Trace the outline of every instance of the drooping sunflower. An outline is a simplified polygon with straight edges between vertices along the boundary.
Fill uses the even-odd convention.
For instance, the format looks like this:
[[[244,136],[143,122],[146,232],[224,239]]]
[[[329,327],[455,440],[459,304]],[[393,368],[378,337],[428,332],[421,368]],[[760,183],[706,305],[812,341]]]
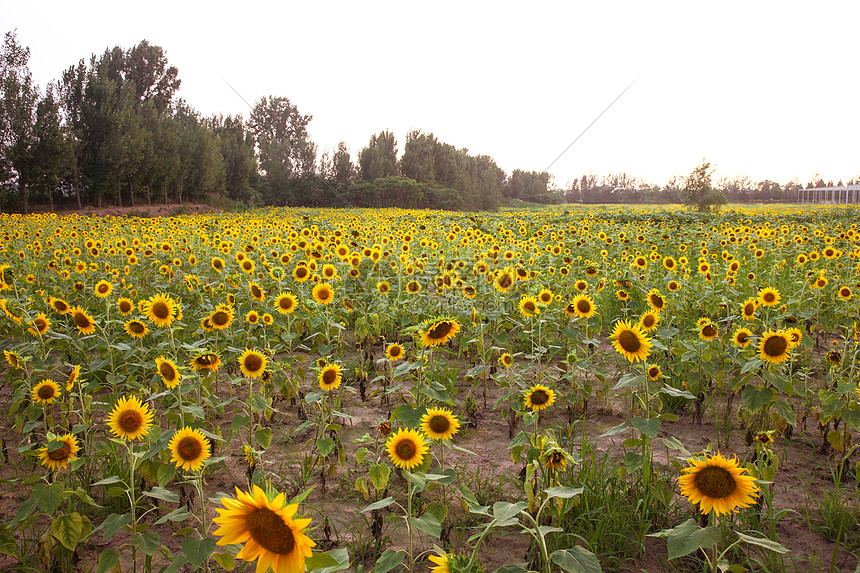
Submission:
[[[536,384],[528,388],[524,393],[524,400],[525,406],[537,412],[547,408],[553,404],[556,398],[555,392],[551,389],[541,384]]]
[[[841,364],[842,356],[840,352],[836,350],[830,350],[826,355],[826,359],[830,366],[831,367],[836,367]]]
[[[72,318],[80,334],[87,335],[91,334],[95,332],[96,323],[93,319],[83,308],[77,306],[70,309],[68,313]]]
[[[500,356],[498,360],[499,364],[506,368],[510,368],[513,364],[513,360],[510,354],[505,353]]]
[[[410,470],[422,464],[424,457],[428,451],[428,445],[425,439],[420,432],[411,429],[401,428],[387,439],[386,445],[386,449],[393,464],[402,469]]]
[[[194,371],[206,370],[217,371],[222,364],[219,355],[209,352],[205,352],[196,356],[190,361],[190,365]]]
[[[242,374],[249,378],[260,378],[265,370],[267,363],[267,357],[263,354],[254,350],[246,349],[238,359]]]
[[[142,309],[147,319],[159,327],[170,326],[177,316],[178,306],[175,300],[167,294],[160,293],[155,295],[148,300],[143,302]]]
[[[146,324],[139,320],[130,320],[125,323],[124,330],[132,337],[141,339],[146,336],[149,332]]]
[[[566,316],[576,316],[580,318],[590,318],[596,314],[596,311],[594,301],[590,295],[586,294],[580,294],[575,297],[568,305],[565,309]]]
[[[758,349],[759,358],[767,362],[774,364],[780,364],[790,357],[791,344],[788,335],[782,331],[769,330],[761,336]]]
[[[39,457],[41,465],[48,467],[52,471],[56,471],[60,469],[65,469],[69,463],[77,459],[76,455],[80,448],[77,438],[73,434],[68,433],[53,440],[46,446],[39,449]]]
[[[568,462],[573,462],[573,458],[568,452],[563,449],[555,442],[550,442],[541,454],[540,458],[543,464],[547,467],[554,470],[564,470]]]
[[[202,468],[205,462],[211,455],[210,442],[199,429],[188,427],[186,426],[175,433],[171,439],[168,446],[171,453],[171,462],[175,463],[177,468],[181,468],[187,471],[196,471]]]
[[[224,304],[219,304],[212,313],[208,316],[209,323],[214,330],[224,330],[231,324],[234,317],[233,309],[229,306]]]
[[[60,388],[58,384],[52,380],[44,379],[36,384],[31,391],[31,399],[35,402],[48,405],[54,402],[60,395]]]
[[[330,391],[338,388],[341,384],[342,379],[341,374],[342,367],[338,364],[325,364],[320,370],[318,378],[319,388],[325,391]]]
[[[394,361],[403,358],[404,354],[404,350],[403,346],[398,343],[391,343],[386,349],[386,356],[390,361]]]
[[[628,321],[618,321],[614,326],[611,336],[613,347],[623,356],[631,362],[637,362],[646,359],[650,354],[651,344],[650,340],[642,331],[638,325],[633,325]]]
[[[699,329],[699,338],[705,341],[711,341],[717,338],[718,334],[718,329],[713,323],[709,321],[701,325]]]
[[[746,347],[750,344],[752,340],[751,338],[753,333],[747,328],[739,328],[733,333],[732,340],[733,344],[738,347],[742,348]]]
[[[263,288],[259,284],[255,282],[250,282],[248,286],[251,297],[258,301],[263,301],[265,298],[265,292]]]
[[[649,304],[653,310],[658,311],[662,311],[665,307],[665,300],[660,293],[658,289],[654,288],[648,293],[647,298]]]
[[[770,287],[766,287],[759,290],[758,295],[758,301],[762,306],[771,307],[777,306],[781,301],[781,296],[778,290]]]
[[[759,490],[754,477],[744,474],[746,468],[739,468],[737,458],[728,460],[719,453],[712,457],[706,456],[704,460],[689,459],[690,466],[682,470],[683,475],[678,478],[681,493],[692,503],[698,504],[702,513],[707,514],[713,510],[718,515],[735,513],[739,507],[749,507],[758,495]]]
[[[14,351],[4,350],[3,353],[5,358],[7,362],[12,368],[16,369],[20,369],[22,365],[23,361],[20,355]]]
[[[659,365],[649,365],[647,371],[647,375],[650,380],[654,381],[658,380],[661,376],[662,372]]]
[[[67,314],[71,309],[69,303],[62,299],[53,297],[49,297],[48,303],[54,311],[60,314]]]
[[[318,304],[329,305],[334,299],[334,292],[330,284],[326,283],[320,283],[315,285],[312,291],[313,298]]]
[[[643,314],[638,323],[638,326],[645,332],[655,331],[660,321],[660,312],[652,309]]]
[[[286,497],[282,492],[270,501],[262,489],[254,484],[252,492],[245,492],[236,487],[236,498],[225,497],[220,500],[224,508],[217,508],[219,515],[212,521],[220,526],[213,534],[221,536],[216,545],[246,544],[235,557],[247,561],[257,560],[257,573],[264,573],[270,569],[275,573],[303,573],[305,569],[305,559],[312,556],[312,548],[317,544],[302,532],[311,524],[311,519],[296,519],[297,504],[285,505]]]
[[[134,308],[134,302],[128,298],[122,297],[117,300],[117,307],[121,315],[126,316],[130,314]]]
[[[47,314],[39,312],[36,318],[28,322],[28,332],[35,336],[41,336],[47,333],[50,327],[51,322],[46,315]]]
[[[94,290],[94,294],[99,298],[104,298],[108,297],[111,293],[113,289],[113,285],[109,282],[104,280],[101,280],[95,285]]]
[[[457,416],[452,413],[448,408],[428,408],[426,412],[421,419],[421,429],[425,435],[434,440],[439,441],[451,439],[460,430],[460,423]]]
[[[155,359],[156,367],[165,385],[168,389],[174,389],[181,381],[181,376],[175,363],[171,360],[166,358],[163,355]]]
[[[755,298],[749,298],[742,304],[741,314],[742,318],[746,320],[753,320],[758,306],[758,300]]]
[[[531,296],[523,295],[519,303],[519,310],[522,316],[526,318],[532,318],[541,312],[537,304],[537,299]]]
[[[420,331],[421,338],[419,342],[423,348],[443,345],[459,333],[460,329],[460,325],[457,320],[449,318],[443,319],[425,321]]]
[[[145,438],[151,428],[154,415],[148,404],[142,403],[137,396],[121,397],[109,415],[107,421],[111,432],[118,438],[128,441]]]

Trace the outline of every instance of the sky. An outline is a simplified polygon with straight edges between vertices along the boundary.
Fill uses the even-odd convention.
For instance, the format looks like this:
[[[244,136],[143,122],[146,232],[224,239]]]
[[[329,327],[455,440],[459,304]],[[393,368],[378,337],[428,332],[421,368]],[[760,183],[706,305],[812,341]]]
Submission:
[[[179,95],[203,114],[250,114],[249,106],[264,96],[287,96],[301,113],[313,115],[308,131],[322,153],[344,140],[355,158],[374,133],[387,129],[395,133],[401,153],[407,132],[417,128],[472,154],[490,155],[502,169],[548,170],[560,188],[585,173],[623,172],[662,186],[672,176],[684,176],[705,159],[715,168],[714,179],[742,175],[784,183],[796,177],[804,184],[816,174],[834,182],[860,176],[860,76],[857,72],[856,22],[860,16],[860,3],[726,2],[447,2],[230,2],[0,1],[0,33],[17,27],[18,41],[31,49],[30,67],[35,82],[44,88],[72,64],[117,45],[128,49],[144,39],[163,48],[182,81]]]

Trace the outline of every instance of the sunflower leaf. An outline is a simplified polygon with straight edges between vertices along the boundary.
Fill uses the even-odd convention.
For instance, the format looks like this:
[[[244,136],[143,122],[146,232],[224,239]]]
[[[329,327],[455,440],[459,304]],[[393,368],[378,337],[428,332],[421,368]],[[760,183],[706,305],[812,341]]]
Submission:
[[[613,390],[636,387],[642,384],[645,380],[644,375],[640,374],[627,374],[622,376],[618,382],[614,387]]]
[[[406,551],[395,551],[391,549],[386,549],[377,561],[374,569],[374,573],[386,573],[394,569],[402,562],[406,555]]]
[[[183,552],[188,561],[193,567],[197,568],[207,561],[216,548],[216,543],[215,539],[208,537],[201,539],[193,537],[187,537],[183,540],[182,547]]]
[[[781,554],[788,553],[790,550],[779,543],[766,538],[759,538],[746,535],[739,532],[736,532],[740,540],[744,541],[744,542],[762,547]]]
[[[144,491],[143,495],[164,501],[171,503],[179,503],[179,497],[176,493],[161,487],[155,486],[149,491]]]
[[[680,525],[672,529],[668,536],[668,559],[674,559],[685,556],[702,548],[709,548],[720,542],[721,534],[718,528],[711,526],[705,528],[701,528],[692,517]]]
[[[387,507],[395,502],[394,497],[387,497],[383,499],[373,503],[361,510],[361,513],[365,513]]]
[[[438,539],[441,535],[441,525],[437,517],[431,513],[426,513],[419,518],[410,517],[409,520],[411,526],[422,531]]]
[[[583,493],[584,488],[580,487],[579,488],[559,487],[552,487],[544,490],[548,495],[547,499],[557,497],[566,499],[574,497]]]
[[[307,559],[305,563],[308,573],[314,572],[319,573],[332,573],[346,569],[350,566],[348,553],[346,549],[336,549],[326,552],[316,553],[311,557]]]
[[[130,513],[120,514],[114,514],[112,513],[106,517],[102,525],[104,542],[106,541],[131,522],[132,518]]]
[[[551,554],[550,558],[552,562],[556,564],[569,573],[603,573],[598,559],[593,553],[579,546],[575,546],[569,549],[558,550]]]

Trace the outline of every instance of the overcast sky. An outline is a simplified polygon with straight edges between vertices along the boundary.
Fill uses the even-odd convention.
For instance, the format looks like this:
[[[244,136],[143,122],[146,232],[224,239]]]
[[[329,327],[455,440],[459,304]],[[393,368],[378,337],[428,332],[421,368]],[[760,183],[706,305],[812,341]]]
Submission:
[[[145,39],[164,48],[170,63],[179,69],[180,95],[202,113],[249,114],[249,107],[227,86],[227,81],[251,104],[266,95],[285,96],[313,119],[308,130],[322,152],[345,140],[354,157],[376,131],[393,130],[402,153],[406,132],[415,128],[434,133],[442,141],[493,157],[502,169],[550,170],[559,186],[584,173],[625,172],[657,184],[688,172],[705,158],[716,167],[716,178],[746,173],[755,181],[767,178],[784,183],[796,176],[805,184],[816,172],[826,179],[847,180],[860,174],[860,45],[857,38],[860,2],[804,3],[802,8],[787,2],[573,2],[300,2],[92,2],[0,0],[0,31],[17,28],[19,42],[31,49],[30,70],[42,88],[71,64],[116,45],[128,48]],[[634,80],[633,86],[550,168],[551,162]]]

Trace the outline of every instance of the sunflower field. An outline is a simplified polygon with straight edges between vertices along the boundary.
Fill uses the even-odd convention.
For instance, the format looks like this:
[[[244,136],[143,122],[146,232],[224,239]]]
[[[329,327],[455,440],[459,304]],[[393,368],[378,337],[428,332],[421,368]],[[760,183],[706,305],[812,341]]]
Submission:
[[[717,215],[674,210],[570,207],[567,211],[468,213],[434,211],[277,209],[164,218],[0,215],[0,323],[3,353],[0,494],[0,569],[12,571],[340,571],[525,572],[672,571],[853,571],[860,556],[860,363],[860,212],[836,207],[731,210]]]

